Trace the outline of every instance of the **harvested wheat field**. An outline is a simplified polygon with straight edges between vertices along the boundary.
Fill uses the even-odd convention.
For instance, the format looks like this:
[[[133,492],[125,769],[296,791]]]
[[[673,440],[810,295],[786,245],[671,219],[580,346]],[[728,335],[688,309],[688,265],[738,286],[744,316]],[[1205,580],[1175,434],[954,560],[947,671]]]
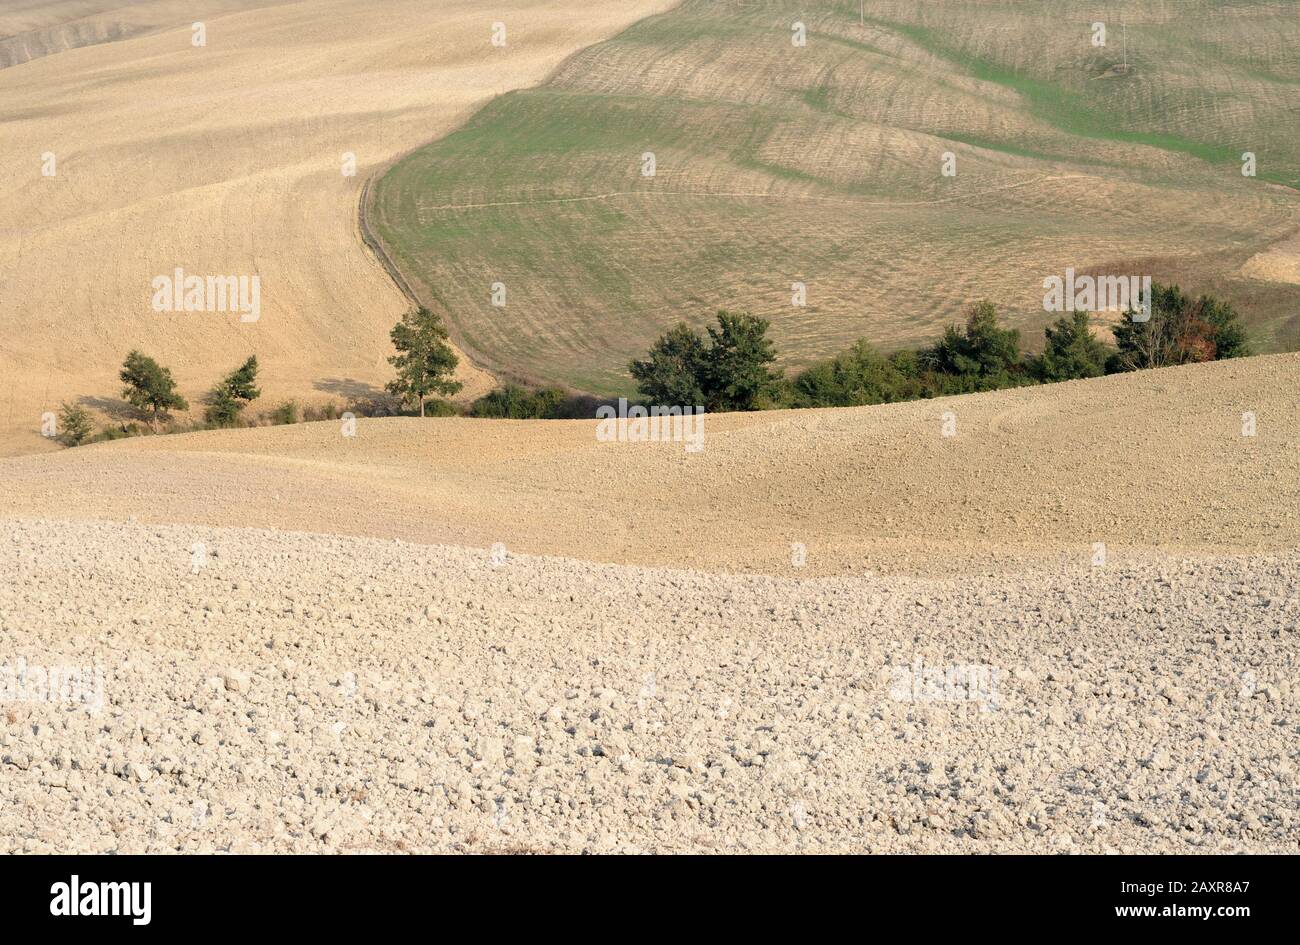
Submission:
[[[350,399],[376,392],[388,378],[389,330],[408,303],[361,240],[357,206],[364,183],[386,161],[455,127],[491,96],[541,80],[568,55],[667,4],[640,0],[588,4],[506,0],[488,11],[468,0],[396,0],[381,7],[359,0],[315,0],[309,3],[201,0],[197,2],[23,4],[0,14],[0,209],[0,452],[30,452],[50,447],[39,435],[42,414],[82,398],[110,418],[119,412],[117,370],[128,348],[141,347],[170,366],[192,399],[252,352],[263,363],[266,398]],[[256,322],[237,312],[156,312],[150,280],[179,268],[189,275],[261,277]],[[507,45],[491,45],[493,22],[507,24]],[[471,392],[488,383],[465,362]],[[204,46],[195,46],[195,22],[205,26]],[[355,161],[355,176],[343,174],[348,154]]]
[[[41,666],[98,667],[99,714],[19,701],[7,713],[0,832],[8,850],[464,851],[1295,852],[1300,834],[1294,807],[1300,556],[1296,390],[1300,356],[1284,355],[888,407],[707,417],[702,450],[688,454],[680,443],[597,442],[595,422],[362,419],[350,438],[339,423],[147,438],[0,461],[0,627],[7,650]],[[1256,436],[1242,437],[1242,413],[1256,414]],[[941,436],[942,413],[956,416],[956,437]]]

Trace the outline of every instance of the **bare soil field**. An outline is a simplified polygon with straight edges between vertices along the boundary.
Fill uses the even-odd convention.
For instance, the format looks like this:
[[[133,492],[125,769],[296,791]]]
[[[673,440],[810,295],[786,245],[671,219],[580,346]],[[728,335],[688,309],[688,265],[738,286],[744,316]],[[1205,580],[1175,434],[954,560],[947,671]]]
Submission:
[[[0,641],[25,658],[29,677],[88,666],[84,703],[37,702],[40,683],[0,711],[0,851],[321,852],[1297,852],[1295,757],[1300,560],[1291,555],[1185,563],[1156,558],[1102,567],[944,580],[850,577],[811,581],[600,565],[366,539],[174,526],[0,522]],[[206,547],[206,563],[194,567],[194,543]]]
[[[1300,384],[1300,355],[1277,355],[960,397],[863,408],[705,416],[703,450],[689,453],[682,442],[600,442],[595,421],[500,421],[399,418],[357,420],[354,437],[341,422],[141,438],[0,462],[0,516],[251,526],[465,545],[617,563],[792,574],[792,543],[806,547],[805,574],[982,568],[995,562],[1067,554],[1086,567],[1095,542],[1120,549],[1225,553],[1272,552],[1299,548],[1300,422],[1293,393]],[[1242,436],[1243,413],[1256,417],[1256,435]],[[944,413],[952,413],[956,436],[943,437]]]
[[[1020,57],[1043,21],[1000,3],[953,0],[945,23],[928,3],[881,0],[845,35],[853,4],[827,3],[807,14],[813,40],[833,40],[794,85],[755,69],[758,36],[789,42],[786,6],[685,4],[689,23],[658,16],[668,2],[422,2],[174,0],[21,0],[0,11],[0,167],[0,281],[0,852],[1034,852],[1300,852],[1296,770],[1300,757],[1300,354],[1281,354],[877,407],[705,415],[700,440],[632,441],[588,420],[359,419],[139,437],[57,451],[38,434],[41,413],[77,397],[113,416],[124,350],[139,346],[173,368],[190,399],[255,351],[265,400],[366,397],[390,377],[388,331],[408,301],[363,242],[358,215],[364,183],[389,162],[467,121],[462,133],[410,154],[427,183],[472,153],[492,153],[492,188],[458,177],[450,210],[437,187],[396,189],[373,222],[391,227],[403,198],[444,250],[416,288],[472,295],[496,268],[450,251],[470,246],[594,276],[500,313],[460,339],[529,338],[554,376],[616,385],[622,348],[683,311],[676,298],[639,324],[593,329],[592,285],[642,306],[674,252],[694,261],[695,305],[728,285],[767,298],[745,273],[801,238],[846,273],[864,224],[905,238],[864,283],[838,282],[841,301],[884,301],[928,272],[958,271],[928,311],[936,322],[983,287],[978,271],[1015,273],[1085,245],[1102,262],[1141,248],[1176,271],[1249,288],[1273,329],[1295,291],[1294,193],[1282,179],[1215,181],[1227,160],[1199,134],[1257,128],[1283,178],[1300,167],[1285,107],[1300,75],[1276,4],[1191,4],[1228,30],[1188,30],[1181,7],[1133,4],[1136,57],[1191,47],[1223,67],[1197,75],[1182,66],[1110,90],[1104,126],[1083,93],[1058,93]],[[571,169],[596,178],[609,149],[574,160],[572,141],[616,130],[635,157],[641,124],[654,116],[673,137],[660,193],[624,205],[565,188]],[[261,276],[261,317],[152,311],[149,279],[180,265],[190,272]],[[957,204],[909,170],[942,138],[1003,197],[962,176]],[[754,113],[742,180],[705,144]],[[805,351],[855,327],[810,319],[778,327]],[[544,81],[536,124],[505,135],[500,124],[531,92],[489,97]],[[521,204],[502,207],[500,183],[528,171]],[[917,326],[893,309],[875,324],[900,339]],[[1051,217],[1064,198],[1088,233]],[[1130,78],[1096,57],[1096,83]],[[745,189],[719,216],[722,182]],[[791,209],[789,198],[817,198],[825,213]],[[866,169],[841,160],[864,149],[879,159]],[[507,24],[507,46],[490,45],[493,21]],[[206,46],[191,46],[191,21],[206,24]],[[1167,197],[1168,228],[1146,210]],[[471,392],[490,380],[467,365]],[[1124,124],[1161,114],[1161,129]],[[982,248],[958,255],[953,234]]]
[[[902,852],[1296,852],[1300,839],[1295,810],[1300,597],[1296,389],[1300,355],[1282,355],[887,407],[707,417],[701,452],[673,443],[597,442],[595,422],[363,419],[349,438],[338,423],[142,438],[0,461],[0,644],[5,702],[0,708],[0,849],[13,851]],[[57,702],[40,687],[51,672],[61,681]],[[956,437],[940,435],[943,413],[956,417]],[[1256,414],[1255,436],[1241,435],[1244,412]]]
[[[508,0],[487,11],[468,0],[397,0],[378,7],[359,0],[320,0],[310,3],[203,0],[197,3],[22,3],[0,15],[0,151],[0,313],[0,454],[49,449],[39,434],[42,414],[81,397],[109,417],[121,409],[116,373],[127,350],[138,346],[170,367],[192,401],[251,352],[259,356],[267,399],[346,399],[376,391],[390,375],[388,331],[408,303],[362,243],[356,216],[361,185],[383,163],[446,132],[495,94],[540,81],[570,53],[667,4],[634,0],[587,4]],[[197,275],[260,276],[261,317],[248,324],[237,313],[153,311],[151,280],[180,268]],[[507,45],[491,45],[493,22],[506,23]],[[466,379],[481,392],[489,382],[466,365]],[[193,22],[203,22],[205,46],[194,46]],[[355,157],[355,177],[342,173],[347,154]],[[53,155],[53,176],[43,176],[47,155]]]

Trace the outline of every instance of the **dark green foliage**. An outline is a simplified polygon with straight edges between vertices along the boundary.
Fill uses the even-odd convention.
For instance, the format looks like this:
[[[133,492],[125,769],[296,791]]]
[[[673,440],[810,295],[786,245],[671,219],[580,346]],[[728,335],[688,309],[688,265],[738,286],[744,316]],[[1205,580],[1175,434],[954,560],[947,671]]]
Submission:
[[[1117,350],[1109,360],[1107,368],[1110,372],[1127,371],[1238,357],[1249,354],[1247,339],[1237,313],[1232,306],[1213,297],[1203,296],[1193,300],[1176,286],[1152,285],[1151,317],[1143,322],[1135,310],[1126,311],[1114,329]]]
[[[438,398],[432,398],[427,401],[426,412],[426,416],[431,417],[445,417],[460,416],[461,412],[455,405],[446,399]]]
[[[568,396],[563,390],[554,387],[532,392],[513,383],[494,390],[475,401],[471,408],[471,416],[483,418],[526,419],[556,419],[563,415]]]
[[[919,385],[898,369],[892,360],[881,355],[864,340],[860,340],[848,351],[827,362],[814,366],[801,373],[793,383],[791,406],[857,406],[892,402],[919,396]]]
[[[748,314],[718,311],[718,328],[708,327],[711,344],[707,352],[702,386],[708,411],[745,411],[763,408],[765,400],[774,394],[780,375],[768,367],[777,358],[773,344],[766,335],[770,322]]]
[[[223,378],[209,394],[205,420],[209,424],[222,427],[237,425],[244,408],[262,393],[256,386],[258,367],[256,356],[251,356],[239,367]]]
[[[1075,312],[1069,317],[1062,317],[1053,325],[1045,329],[1046,343],[1043,353],[1031,363],[1033,373],[1041,382],[1053,382],[1100,376],[1105,373],[1107,360],[1113,350],[1091,335],[1088,312]]]
[[[657,341],[646,361],[631,361],[629,368],[638,385],[638,390],[651,404],[663,406],[705,406],[708,411],[747,411],[772,406],[780,399],[781,375],[768,367],[776,358],[773,344],[767,337],[769,321],[744,313],[733,313],[723,310],[717,313],[718,327],[708,327],[709,343],[682,322]]]
[[[73,447],[80,445],[91,436],[93,429],[91,417],[88,411],[80,405],[65,403],[61,405],[58,417],[60,433],[59,438],[66,446]]]
[[[950,325],[938,343],[919,352],[918,359],[922,368],[936,376],[938,392],[943,394],[990,390],[1016,386],[1028,382],[1021,361],[1019,331],[999,328],[996,308],[991,302],[982,301],[971,307],[964,332]]]
[[[707,350],[701,335],[682,322],[663,335],[651,349],[645,361],[631,361],[629,368],[641,394],[655,404],[678,406],[703,405],[705,399],[701,384],[705,371]]]
[[[452,380],[459,359],[447,342],[448,334],[438,315],[422,307],[405,313],[399,323],[391,329],[390,337],[399,354],[387,359],[397,369],[397,377],[387,385],[387,390],[406,403],[418,403],[421,417],[426,416],[426,398],[434,394],[450,396],[460,391],[462,383]]]
[[[161,420],[166,418],[171,410],[188,410],[188,402],[177,392],[175,382],[169,369],[163,368],[153,359],[133,349],[125,359],[119,378],[124,384],[122,395],[130,404],[142,412],[149,412],[149,422],[156,431]]]

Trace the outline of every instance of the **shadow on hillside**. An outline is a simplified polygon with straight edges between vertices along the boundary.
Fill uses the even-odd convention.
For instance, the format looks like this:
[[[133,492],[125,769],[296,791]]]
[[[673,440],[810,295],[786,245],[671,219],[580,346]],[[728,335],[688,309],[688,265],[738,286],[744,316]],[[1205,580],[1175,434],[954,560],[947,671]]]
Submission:
[[[313,382],[313,386],[316,390],[342,398],[345,402],[348,410],[364,416],[395,416],[402,412],[400,402],[385,390],[376,386],[350,378],[324,378]]]
[[[313,382],[313,386],[316,390],[349,399],[358,400],[369,400],[383,398],[388,396],[384,390],[373,385],[350,378],[325,378]]]
[[[78,404],[84,407],[98,411],[112,420],[124,423],[141,420],[141,415],[135,408],[125,401],[117,398],[98,397],[86,395],[78,398]]]

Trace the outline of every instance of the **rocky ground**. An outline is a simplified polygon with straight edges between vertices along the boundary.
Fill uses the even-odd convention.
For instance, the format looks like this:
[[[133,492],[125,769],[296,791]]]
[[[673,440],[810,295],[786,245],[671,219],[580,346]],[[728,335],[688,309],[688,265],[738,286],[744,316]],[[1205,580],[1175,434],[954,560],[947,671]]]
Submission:
[[[1176,559],[1152,556],[942,579],[858,576],[794,579],[613,566],[371,539],[187,526],[2,521],[0,535],[0,846],[4,851],[617,851],[1129,852],[1293,851],[1300,847],[1296,781],[1300,555]],[[49,702],[48,670],[62,681]]]

